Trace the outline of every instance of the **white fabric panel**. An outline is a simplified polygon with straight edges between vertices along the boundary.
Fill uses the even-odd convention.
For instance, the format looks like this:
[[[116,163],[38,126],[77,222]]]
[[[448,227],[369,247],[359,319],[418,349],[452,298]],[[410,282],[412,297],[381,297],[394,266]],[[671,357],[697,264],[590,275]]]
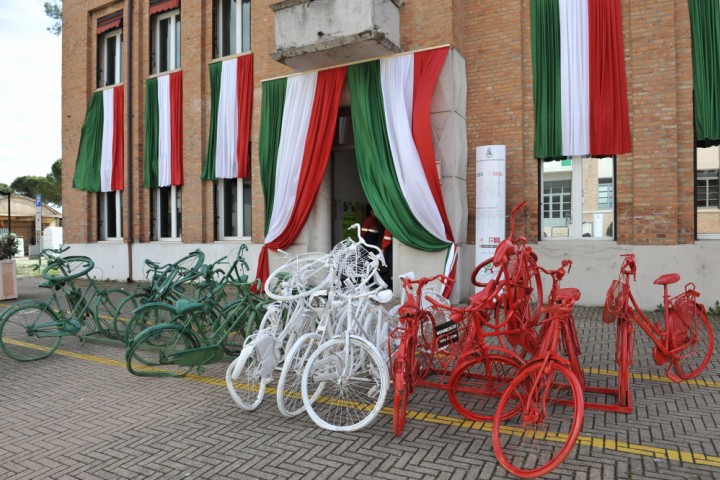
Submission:
[[[114,88],[110,88],[103,91],[103,123],[100,172],[101,192],[107,192],[111,191],[112,172],[112,157],[113,135],[114,123],[113,119],[114,113],[113,105],[114,97]]]
[[[223,61],[222,67],[217,126],[217,134],[215,176],[219,178],[237,178],[237,155],[236,151],[238,131],[237,79],[237,58]]]
[[[588,0],[559,0],[560,27],[561,99],[562,125],[562,151],[564,156],[578,156],[590,154],[589,137],[589,73]]]
[[[285,229],[289,222],[297,195],[297,190],[304,152],[308,128],[312,111],[317,81],[317,71],[288,78],[277,161],[275,184],[275,192],[272,215],[265,242],[269,243],[276,239]]]
[[[159,187],[171,186],[171,136],[170,113],[170,102],[169,75],[158,77],[158,115],[159,119],[158,152],[158,183]]]
[[[425,229],[438,239],[447,241],[444,225],[430,188],[416,147],[413,139],[411,126],[412,114],[414,54],[407,54],[380,60],[381,82],[388,137],[397,177],[404,197],[408,203],[413,215]]]

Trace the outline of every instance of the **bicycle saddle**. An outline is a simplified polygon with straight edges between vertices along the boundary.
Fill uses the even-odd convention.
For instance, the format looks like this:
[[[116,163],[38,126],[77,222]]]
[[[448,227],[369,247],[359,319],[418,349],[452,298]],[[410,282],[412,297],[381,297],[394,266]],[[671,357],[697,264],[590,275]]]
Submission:
[[[580,290],[576,288],[569,287],[567,288],[560,288],[556,293],[556,301],[560,302],[565,299],[570,299],[574,302],[578,301],[581,296]]]
[[[470,303],[480,305],[484,304],[487,300],[491,298],[494,293],[495,287],[495,279],[492,279],[481,291],[476,293],[469,297]]]
[[[495,267],[498,267],[508,262],[508,257],[514,253],[514,246],[511,240],[505,239],[500,242],[496,248],[493,258],[492,262]]]
[[[676,283],[680,280],[680,275],[676,273],[672,273],[670,274],[666,274],[662,275],[656,279],[652,282],[657,285],[668,285]]]

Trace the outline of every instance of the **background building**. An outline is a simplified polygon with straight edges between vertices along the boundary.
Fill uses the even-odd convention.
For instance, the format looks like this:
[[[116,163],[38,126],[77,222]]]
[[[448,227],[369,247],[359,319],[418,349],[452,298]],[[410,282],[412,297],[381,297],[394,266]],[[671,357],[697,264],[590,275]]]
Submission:
[[[435,156],[450,225],[460,249],[457,296],[470,293],[468,277],[475,262],[475,148],[482,145],[507,145],[507,210],[523,199],[529,203],[517,220],[519,232],[529,238],[544,265],[552,267],[568,256],[575,264],[565,283],[581,288],[585,304],[600,304],[620,264],[619,253],[636,252],[639,271],[637,289],[641,305],[649,308],[660,303],[661,289],[651,284],[658,274],[676,270],[686,281],[695,280],[706,304],[720,298],[720,284],[713,281],[720,244],[712,238],[718,234],[718,150],[695,153],[691,24],[687,1],[620,0],[631,152],[602,158],[569,158],[548,163],[536,159],[531,20],[532,0],[435,1],[297,0],[218,0],[205,2],[172,0],[65,0],[63,8],[63,159],[76,159],[93,93],[122,85],[113,98],[120,99],[122,132],[122,190],[93,194],[73,188],[76,162],[67,161],[63,170],[64,240],[94,258],[107,277],[141,279],[144,258],[168,262],[199,246],[210,259],[223,255],[239,242],[249,242],[253,272],[265,234],[265,208],[258,161],[262,81],[280,76],[445,45],[452,46],[435,88],[431,109]],[[242,58],[247,51],[252,53],[252,96],[249,179],[208,181],[201,178],[210,139],[212,102],[209,68],[218,59]],[[327,250],[342,236],[342,222],[363,218],[367,199],[358,185],[347,88],[342,92],[330,163],[305,229],[296,239],[292,251]],[[147,189],[146,153],[148,149],[147,103],[156,86],[181,71],[181,97],[170,98],[182,135],[168,139],[182,167],[180,184]],[[442,272],[446,253],[419,252],[394,242],[394,273],[414,270],[419,275]],[[271,254],[271,267],[281,259]]]

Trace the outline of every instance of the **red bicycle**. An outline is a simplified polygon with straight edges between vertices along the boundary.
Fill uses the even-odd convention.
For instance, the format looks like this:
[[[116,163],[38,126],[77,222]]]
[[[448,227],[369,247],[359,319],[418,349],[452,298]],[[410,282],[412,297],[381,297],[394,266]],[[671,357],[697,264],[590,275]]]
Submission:
[[[584,417],[583,386],[577,372],[581,370],[578,358],[579,344],[574,326],[573,305],[581,297],[578,289],[559,288],[559,282],[565,274],[565,263],[558,270],[543,270],[553,276],[552,303],[541,310],[547,315],[541,322],[540,343],[532,360],[525,364],[506,388],[500,400],[494,417],[492,433],[494,451],[499,462],[511,473],[521,478],[533,478],[547,474],[561,464],[570,453],[580,433]]]
[[[634,254],[625,254],[618,279],[613,281],[607,293],[602,319],[606,323],[613,323],[617,318],[616,362],[618,366],[618,390],[611,392],[617,395],[618,403],[614,411],[631,412],[632,406],[629,385],[629,367],[633,362],[634,338],[634,324],[638,325],[654,343],[653,358],[656,364],[660,366],[667,364],[666,376],[675,382],[696,377],[705,369],[711,358],[714,346],[714,336],[703,304],[696,302],[699,295],[693,283],[686,284],[683,292],[672,298],[668,294],[668,286],[679,281],[681,277],[675,273],[663,275],[654,280],[654,284],[663,286],[664,322],[652,323],[640,309],[631,291],[629,280],[631,275],[636,279],[637,268]]]

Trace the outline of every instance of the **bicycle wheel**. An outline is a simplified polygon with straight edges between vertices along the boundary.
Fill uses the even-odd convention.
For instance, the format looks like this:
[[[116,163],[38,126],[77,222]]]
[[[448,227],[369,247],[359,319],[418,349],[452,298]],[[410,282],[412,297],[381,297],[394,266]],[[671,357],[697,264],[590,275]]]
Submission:
[[[131,297],[130,293],[122,289],[110,289],[106,291],[100,290],[98,298],[95,304],[94,311],[95,325],[98,332],[108,338],[118,338],[113,326],[116,313],[121,304]]]
[[[124,344],[129,345],[137,335],[146,329],[152,326],[161,324],[172,323],[177,314],[175,308],[170,305],[162,303],[149,303],[140,307],[134,311],[130,322],[126,325],[124,333]]]
[[[376,348],[368,342],[356,337],[350,337],[349,341],[344,338],[334,338],[320,346],[310,358],[304,371],[301,385],[303,402],[308,413],[315,423],[322,428],[334,431],[355,431],[369,424],[376,418],[384,404],[387,393],[389,378],[387,367]],[[323,389],[321,397],[316,395],[319,389]]]
[[[181,326],[168,324],[155,326],[144,331],[135,338],[126,353],[126,365],[129,372],[139,376],[183,376],[190,372],[195,366],[181,365],[176,364],[174,357],[178,353],[199,347],[199,342],[195,336]]]
[[[302,379],[302,374],[309,358],[319,346],[322,337],[316,333],[307,333],[298,339],[290,349],[285,358],[277,387],[277,402],[279,411],[286,417],[292,417],[302,413],[305,409],[302,399],[301,389]],[[316,395],[321,392],[317,390]]]
[[[221,327],[228,332],[221,332],[221,346],[227,355],[238,356],[244,346],[246,328],[248,322],[253,322],[257,315],[253,307],[252,301],[242,298],[225,306],[220,313],[220,318],[222,322],[228,322]]]
[[[300,258],[284,265],[272,272],[265,283],[265,291],[269,298],[280,301],[287,301],[307,296],[327,285],[334,277],[331,259],[326,256],[318,258],[314,255],[307,258]]]
[[[510,383],[500,399],[493,423],[492,435],[494,452],[500,464],[512,474],[522,478],[533,478],[543,476],[559,466],[570,453],[579,435],[584,417],[584,405],[581,387],[571,370],[556,361],[551,360],[547,363],[540,361],[525,366]]]
[[[137,292],[128,296],[121,301],[113,314],[112,329],[114,337],[125,341],[125,333],[127,325],[131,320],[133,316],[133,312],[140,306],[148,302],[147,294],[143,293]]]
[[[5,354],[16,361],[29,361],[42,359],[48,357],[57,349],[61,342],[63,329],[55,313],[44,303],[35,301],[29,301],[20,305],[16,305],[3,312],[3,318],[0,324],[0,347]]]
[[[616,356],[616,363],[618,367],[618,404],[623,407],[627,407],[630,403],[629,371],[633,350],[633,346],[632,321],[621,317],[617,323]]]
[[[66,257],[60,257],[49,262],[44,269],[41,274],[43,278],[56,281],[66,281],[78,278],[90,272],[94,267],[94,262],[89,257],[81,256],[70,256]]]
[[[488,350],[479,350],[477,354],[462,361],[453,369],[448,386],[448,393],[451,404],[463,417],[475,421],[492,421],[498,406],[500,398],[511,380],[517,376],[521,363],[510,356],[499,353],[492,353]]]
[[[680,378],[685,380],[693,378],[700,374],[706,367],[710,360],[714,349],[714,335],[708,319],[702,308],[696,306],[690,313],[693,317],[682,322],[688,326],[683,335],[671,335],[671,350],[679,349],[672,357],[674,370]]]
[[[399,348],[396,353],[396,358],[393,363],[393,385],[394,389],[393,408],[393,431],[396,436],[403,434],[406,417],[408,400],[413,386],[412,383],[415,376],[413,359],[415,354],[416,338],[414,330],[406,330]]]
[[[171,265],[175,267],[186,270],[198,270],[203,263],[205,258],[204,253],[200,250],[194,250],[177,261]]]
[[[263,400],[266,386],[268,379],[261,374],[262,362],[259,357],[257,350],[254,346],[250,346],[251,351],[244,355],[241,353],[228,367],[226,374],[226,384],[230,394],[237,405],[246,410],[251,411],[257,409]],[[240,378],[236,381],[233,380],[231,375],[235,367],[238,362],[243,363]]]

